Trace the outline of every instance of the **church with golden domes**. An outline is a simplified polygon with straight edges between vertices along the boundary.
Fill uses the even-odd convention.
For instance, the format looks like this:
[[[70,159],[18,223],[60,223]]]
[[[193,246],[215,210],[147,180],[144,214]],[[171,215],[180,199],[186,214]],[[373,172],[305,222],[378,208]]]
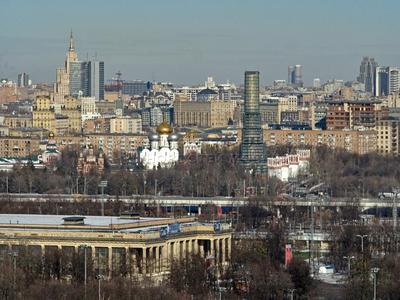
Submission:
[[[164,122],[157,126],[156,133],[149,135],[150,144],[150,148],[143,149],[140,153],[140,162],[143,164],[144,168],[149,170],[161,168],[167,168],[171,167],[179,160],[178,141],[178,135],[174,134],[171,126]]]

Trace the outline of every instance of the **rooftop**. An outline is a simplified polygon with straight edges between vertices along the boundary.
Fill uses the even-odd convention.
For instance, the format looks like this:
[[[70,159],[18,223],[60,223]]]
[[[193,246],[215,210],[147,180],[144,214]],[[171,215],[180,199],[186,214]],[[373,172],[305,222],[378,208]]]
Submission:
[[[168,218],[131,217],[123,216],[85,216],[77,215],[73,216],[69,215],[50,215],[28,214],[0,214],[0,229],[14,230],[31,229],[43,231],[44,230],[50,230],[85,231],[91,231],[112,232],[116,230],[122,232],[139,232],[152,231],[178,222],[184,224],[193,224],[196,220],[190,217],[178,219]],[[73,223],[78,220],[82,221],[80,222]]]

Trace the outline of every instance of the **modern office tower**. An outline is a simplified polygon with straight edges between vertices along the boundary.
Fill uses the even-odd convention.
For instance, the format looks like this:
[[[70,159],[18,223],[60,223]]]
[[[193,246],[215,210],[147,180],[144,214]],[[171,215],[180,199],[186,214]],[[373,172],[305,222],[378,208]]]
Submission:
[[[389,95],[393,93],[399,92],[400,88],[400,78],[399,74],[400,70],[394,67],[377,67],[375,71],[375,83],[374,92],[375,96],[385,96]]]
[[[20,73],[22,74],[18,74],[17,86],[20,87],[25,87],[29,86],[29,75],[25,73]]]
[[[294,74],[294,84],[297,85],[301,86],[303,85],[302,74],[302,66],[300,65],[295,65]]]
[[[375,71],[376,67],[378,67],[378,64],[373,57],[363,57],[363,59],[360,66],[360,73],[358,77],[357,76],[357,81],[361,83],[364,83],[365,87],[365,91],[373,93],[374,91]]]
[[[290,66],[292,65],[288,66],[288,85],[290,85],[294,84],[295,80],[295,77],[294,66]]]
[[[316,88],[320,88],[321,86],[321,82],[319,78],[315,78],[313,81],[313,87]]]
[[[94,97],[98,100],[104,100],[104,62],[102,61],[88,61],[87,64],[86,77],[87,75],[87,85],[88,95],[84,95]]]
[[[266,158],[266,147],[263,141],[263,132],[261,126],[261,122],[259,94],[259,71],[245,71],[245,96],[243,124],[242,142],[240,146],[240,161],[243,166],[258,173],[263,173],[267,171]]]
[[[86,78],[85,74],[86,68],[86,62],[76,61],[74,61],[69,63],[69,92],[71,96],[78,96],[80,95],[87,96],[87,89],[85,86]]]
[[[296,85],[301,86],[303,85],[302,74],[302,67],[301,65],[297,65],[293,66],[289,65],[291,66],[288,66],[288,84],[291,85]]]

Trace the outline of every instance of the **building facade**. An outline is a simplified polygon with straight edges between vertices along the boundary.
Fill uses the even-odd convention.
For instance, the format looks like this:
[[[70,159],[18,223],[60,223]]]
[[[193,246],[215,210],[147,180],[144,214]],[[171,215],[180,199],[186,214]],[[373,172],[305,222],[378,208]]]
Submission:
[[[374,93],[375,71],[376,67],[378,67],[378,64],[373,57],[363,57],[360,67],[360,72],[358,78],[357,76],[357,81],[364,84],[365,86],[365,91],[367,92]]]
[[[46,129],[47,130],[53,132],[57,135],[56,126],[56,114],[54,108],[52,105],[50,97],[42,96],[38,96],[35,101],[33,108],[32,117],[32,121],[33,127]]]
[[[192,255],[198,255],[205,260],[211,257],[214,265],[224,267],[230,259],[232,238],[230,225],[223,223],[202,223],[193,218],[144,218],[129,214],[118,217],[45,215],[0,215],[0,250],[9,250],[27,247],[30,254],[43,258],[45,254],[59,252],[66,259],[68,254],[85,255],[92,263],[87,265],[93,266],[93,272],[109,278],[120,275],[120,269],[126,270],[126,276],[139,279],[161,277],[169,273],[172,262],[183,260]],[[60,269],[66,272],[67,268],[63,265]],[[70,260],[62,263],[69,264]],[[62,279],[68,275],[64,273]]]
[[[325,145],[331,148],[336,148],[359,154],[364,154],[377,151],[377,135],[374,130],[366,131],[344,130],[274,130],[264,129],[264,139],[267,146],[280,145],[289,145],[314,147],[320,145]]]
[[[245,101],[243,123],[243,128],[242,141],[240,147],[240,161],[242,165],[257,172],[266,172],[266,148],[263,139],[263,135],[261,127],[261,122],[259,92],[259,71],[245,71]]]

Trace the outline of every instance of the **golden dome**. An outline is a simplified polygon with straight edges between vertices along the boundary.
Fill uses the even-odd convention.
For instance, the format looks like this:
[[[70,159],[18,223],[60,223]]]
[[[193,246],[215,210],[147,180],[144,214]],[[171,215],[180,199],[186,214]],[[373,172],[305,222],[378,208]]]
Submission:
[[[157,128],[156,130],[158,134],[171,134],[173,131],[172,127],[168,124],[166,122],[162,122]]]

